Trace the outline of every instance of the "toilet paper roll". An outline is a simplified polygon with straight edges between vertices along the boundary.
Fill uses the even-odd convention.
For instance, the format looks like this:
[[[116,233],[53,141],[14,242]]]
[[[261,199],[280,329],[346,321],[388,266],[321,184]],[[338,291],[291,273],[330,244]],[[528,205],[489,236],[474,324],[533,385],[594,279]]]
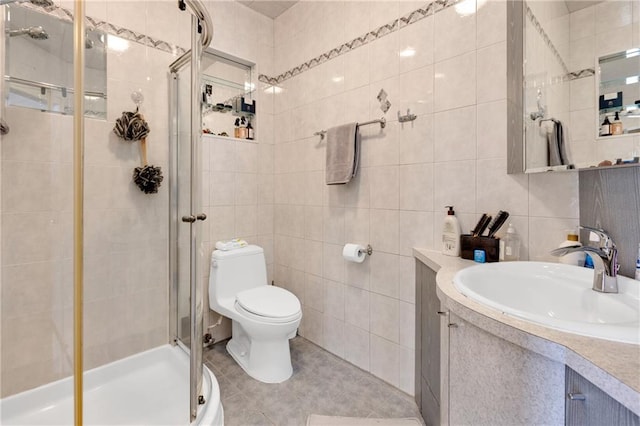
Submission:
[[[366,255],[365,251],[367,250],[365,248],[357,244],[346,244],[343,249],[343,256],[345,260],[352,262],[361,263],[364,261]]]

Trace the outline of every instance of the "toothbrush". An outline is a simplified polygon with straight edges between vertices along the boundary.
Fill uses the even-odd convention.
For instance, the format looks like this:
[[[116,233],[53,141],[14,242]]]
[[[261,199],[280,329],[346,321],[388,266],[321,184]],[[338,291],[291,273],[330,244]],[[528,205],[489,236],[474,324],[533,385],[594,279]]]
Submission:
[[[499,211],[494,220],[489,227],[489,230],[488,237],[494,237],[495,233],[500,229],[505,222],[508,217],[509,217],[509,213],[505,211]]]
[[[477,223],[475,227],[471,232],[471,233],[473,237],[477,237],[479,235],[479,231],[481,227],[485,221],[487,217],[487,215],[486,213],[482,215],[482,216]]]

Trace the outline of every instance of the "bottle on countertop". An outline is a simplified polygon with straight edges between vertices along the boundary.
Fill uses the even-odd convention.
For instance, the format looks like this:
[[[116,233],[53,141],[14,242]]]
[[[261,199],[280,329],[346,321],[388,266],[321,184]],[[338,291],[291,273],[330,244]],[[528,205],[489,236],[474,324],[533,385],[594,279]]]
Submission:
[[[589,245],[594,247],[598,246],[600,242],[600,238],[597,234],[593,232],[589,232]],[[593,260],[589,254],[585,253],[585,258],[584,267],[591,269],[594,269],[594,265]]]
[[[621,119],[620,121],[619,113],[620,112],[616,111],[613,123],[611,123],[611,135],[619,135],[623,134],[623,125]]]
[[[599,136],[610,136],[611,134],[611,123],[608,118],[609,117],[605,115],[603,122],[600,127]]]
[[[560,263],[578,266],[583,267],[585,263],[585,253],[581,251],[578,252],[570,253],[560,257],[559,260]],[[583,245],[579,241],[579,237],[577,232],[573,230],[567,232],[567,239],[557,247],[561,248],[573,246],[579,246]]]
[[[240,138],[240,120],[238,117],[235,121],[234,134],[234,138]]]
[[[250,119],[247,119],[247,137],[245,137],[249,140],[254,140],[254,132],[255,132],[251,124],[251,123]]]
[[[518,261],[520,257],[520,238],[515,228],[512,223],[510,223],[506,232],[504,240],[504,261]]]
[[[442,239],[442,253],[451,256],[460,256],[460,244],[461,228],[452,206],[445,206],[448,210],[444,221]]]

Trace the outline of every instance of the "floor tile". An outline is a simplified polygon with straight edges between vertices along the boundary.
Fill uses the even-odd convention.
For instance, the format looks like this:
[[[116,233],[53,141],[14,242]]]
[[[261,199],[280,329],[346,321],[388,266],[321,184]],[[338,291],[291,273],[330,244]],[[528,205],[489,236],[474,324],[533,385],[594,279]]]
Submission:
[[[413,398],[370,374],[339,358],[301,337],[290,340],[293,374],[289,380],[279,384],[266,384],[250,378],[226,351],[226,342],[217,343],[203,352],[205,363],[215,374],[220,386],[226,426],[273,425],[303,426],[310,414],[332,415],[350,417],[414,417],[421,418]]]

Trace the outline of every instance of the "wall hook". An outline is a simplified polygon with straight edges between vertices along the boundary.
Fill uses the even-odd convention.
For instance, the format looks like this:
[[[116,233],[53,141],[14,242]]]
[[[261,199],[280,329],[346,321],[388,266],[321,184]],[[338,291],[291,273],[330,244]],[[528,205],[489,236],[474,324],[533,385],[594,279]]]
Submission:
[[[418,117],[416,115],[411,113],[409,108],[408,110],[407,108],[407,114],[405,115],[401,115],[399,110],[397,113],[398,119],[398,120],[400,123],[413,121]]]
[[[136,106],[138,110],[144,101],[144,95],[143,95],[141,90],[139,89],[131,93],[131,98]]]

